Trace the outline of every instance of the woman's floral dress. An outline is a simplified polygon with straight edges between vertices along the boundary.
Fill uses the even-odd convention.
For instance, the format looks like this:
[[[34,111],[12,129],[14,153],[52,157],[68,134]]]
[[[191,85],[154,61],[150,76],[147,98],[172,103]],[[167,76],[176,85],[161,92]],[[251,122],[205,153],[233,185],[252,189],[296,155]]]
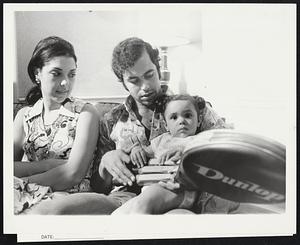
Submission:
[[[24,151],[24,156],[23,160],[28,162],[45,160],[46,159],[68,159],[75,139],[77,122],[81,111],[85,104],[85,102],[71,98],[68,98],[59,110],[59,117],[50,125],[45,125],[42,117],[43,111],[43,100],[41,99],[35,103],[32,107],[28,107],[24,115],[23,121],[25,136],[23,147]],[[25,178],[21,179],[14,176],[14,213],[17,214],[30,207],[42,199],[51,197],[51,187],[43,186],[33,183],[29,183]],[[67,193],[82,192],[90,191],[91,163],[86,176],[79,184],[70,189],[66,190]]]

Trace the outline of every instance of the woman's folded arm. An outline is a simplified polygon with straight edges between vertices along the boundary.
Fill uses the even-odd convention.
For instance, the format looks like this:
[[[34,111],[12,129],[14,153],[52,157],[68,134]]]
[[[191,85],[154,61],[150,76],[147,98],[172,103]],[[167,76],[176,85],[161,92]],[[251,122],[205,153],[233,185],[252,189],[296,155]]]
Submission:
[[[87,103],[80,114],[78,121],[75,140],[67,163],[51,169],[48,171],[34,175],[28,177],[29,181],[42,185],[46,186],[50,186],[54,190],[64,190],[70,188],[79,183],[84,178],[93,159],[97,141],[98,137],[99,124],[99,120],[98,115],[95,108],[91,105]]]

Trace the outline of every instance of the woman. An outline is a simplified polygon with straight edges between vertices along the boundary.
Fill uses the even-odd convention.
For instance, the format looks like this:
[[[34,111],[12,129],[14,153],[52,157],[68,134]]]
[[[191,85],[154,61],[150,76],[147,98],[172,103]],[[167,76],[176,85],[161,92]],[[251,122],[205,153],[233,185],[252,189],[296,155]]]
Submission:
[[[29,105],[18,112],[14,121],[14,175],[16,176],[14,185],[15,197],[15,213],[20,213],[34,204],[38,203],[42,197],[55,196],[48,194],[50,190],[54,191],[79,192],[90,190],[89,181],[91,167],[96,147],[99,123],[98,116],[95,108],[91,105],[70,97],[75,80],[77,67],[77,59],[72,44],[59,37],[51,36],[40,41],[35,48],[28,66],[28,73],[31,80],[35,85],[29,92],[26,98]]]

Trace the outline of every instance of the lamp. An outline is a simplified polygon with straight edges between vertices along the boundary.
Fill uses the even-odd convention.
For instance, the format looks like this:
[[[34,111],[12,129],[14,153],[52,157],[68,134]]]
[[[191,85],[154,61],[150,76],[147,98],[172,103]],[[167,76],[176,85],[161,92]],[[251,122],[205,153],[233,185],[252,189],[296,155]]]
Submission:
[[[168,54],[169,48],[188,44],[190,41],[186,38],[181,37],[177,36],[169,36],[165,35],[163,36],[158,37],[160,38],[146,37],[144,36],[143,38],[155,46],[159,48],[161,61],[160,59],[160,65],[161,79],[160,79],[163,92],[165,92],[168,90],[168,86],[171,76],[170,69],[169,71],[168,64]]]
[[[199,11],[193,11],[189,8],[181,6],[163,5],[158,6],[154,6],[142,10],[138,9],[135,16],[137,22],[136,31],[137,36],[140,37],[146,41],[159,48],[161,57],[161,85],[164,90],[168,89],[169,82],[172,77],[169,70],[168,63],[168,53],[170,48],[176,47],[188,44],[195,41],[199,37],[198,33],[201,29],[199,26],[200,22]]]
[[[164,45],[159,47],[161,52],[161,65],[160,69],[161,73],[161,85],[163,92],[167,92],[168,88],[168,84],[170,80],[170,72],[168,68],[168,47],[184,45],[189,43],[189,41],[187,39],[174,37],[174,39],[170,39],[167,46],[165,43]],[[166,44],[166,41],[164,41],[165,42]]]
[[[167,59],[167,53],[168,47],[164,46],[162,47],[160,47],[161,55],[161,64],[160,68],[161,76],[160,82],[161,80],[161,87],[164,93],[165,92],[168,90],[168,84],[170,80],[170,71],[168,70]]]

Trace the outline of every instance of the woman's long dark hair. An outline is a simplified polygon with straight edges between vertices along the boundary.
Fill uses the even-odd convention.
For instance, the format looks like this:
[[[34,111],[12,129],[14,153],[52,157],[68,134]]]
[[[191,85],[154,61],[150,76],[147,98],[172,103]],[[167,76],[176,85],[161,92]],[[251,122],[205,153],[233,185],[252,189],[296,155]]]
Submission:
[[[30,89],[26,97],[26,102],[30,105],[34,105],[42,96],[41,88],[39,83],[37,83],[36,76],[36,71],[38,68],[40,69],[50,60],[55,57],[62,56],[68,56],[74,58],[76,64],[77,58],[72,44],[65,40],[59,37],[51,36],[41,40],[37,45],[34,50],[31,58],[28,65],[27,70],[30,78],[34,85],[34,87]]]

